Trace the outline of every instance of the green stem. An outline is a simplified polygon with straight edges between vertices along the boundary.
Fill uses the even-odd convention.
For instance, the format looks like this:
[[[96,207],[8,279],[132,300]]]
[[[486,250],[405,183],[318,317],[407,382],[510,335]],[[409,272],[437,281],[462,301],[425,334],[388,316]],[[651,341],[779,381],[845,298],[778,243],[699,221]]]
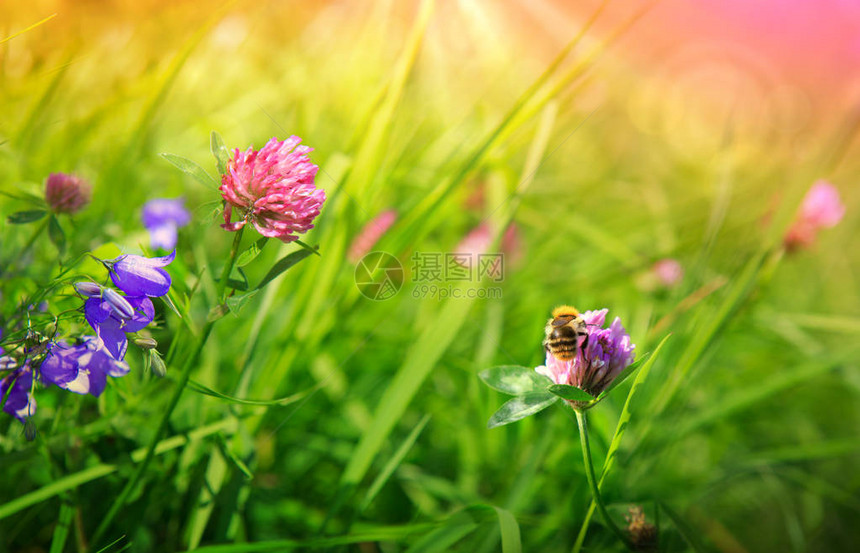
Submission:
[[[181,369],[179,380],[166,408],[163,412],[158,426],[150,441],[144,459],[138,466],[134,474],[114,501],[110,509],[99,525],[91,541],[94,547],[98,546],[99,542],[118,512],[126,503],[130,494],[136,487],[154,456],[161,435],[166,431],[171,414],[178,404],[185,387],[190,379],[191,371],[196,364],[214,326],[215,320],[209,320],[202,330],[200,337],[194,350]],[[218,286],[217,300],[221,303],[223,294],[226,289],[228,278],[237,257],[243,232],[242,228],[235,234],[229,259],[225,265]]]
[[[11,259],[6,268],[1,271],[0,272],[6,273],[10,273],[14,270],[17,263],[31,248],[39,236],[46,228],[50,219],[54,215],[48,213],[34,230],[32,234],[21,250],[20,250],[15,258]]]
[[[633,545],[628,538],[618,526],[614,523],[606,509],[599,490],[595,476],[591,455],[587,429],[586,413],[574,408],[579,429],[587,480],[593,496],[594,501],[606,524],[624,544],[629,550],[634,551]]]

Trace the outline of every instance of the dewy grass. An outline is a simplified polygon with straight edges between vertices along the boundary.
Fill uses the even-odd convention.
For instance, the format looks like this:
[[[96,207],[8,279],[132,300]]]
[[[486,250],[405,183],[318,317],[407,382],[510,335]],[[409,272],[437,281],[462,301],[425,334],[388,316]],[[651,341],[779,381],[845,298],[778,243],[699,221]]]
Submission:
[[[640,35],[672,37],[661,14],[667,3],[632,23],[615,2],[601,2],[592,13],[569,12],[577,7],[428,2],[163,6],[131,3],[104,12],[71,2],[60,14],[36,13],[33,2],[5,5],[0,33],[0,550],[244,551],[374,548],[381,551],[623,551],[626,513],[634,530],[655,527],[663,551],[713,548],[753,551],[854,548],[856,439],[857,231],[855,123],[826,84],[810,92],[800,82],[775,83],[768,56],[754,47],[725,50],[715,65],[708,51],[678,41],[678,58],[628,59]],[[231,256],[218,188],[234,147],[257,149],[295,134],[313,149],[326,202],[298,244],[255,235],[254,224],[275,232],[268,208],[281,198],[235,197],[232,224],[246,221],[248,230]],[[606,306],[637,344],[638,363],[588,411],[588,430],[580,435],[565,402],[594,402],[566,380],[550,391],[547,380],[532,369],[547,362],[540,344],[548,306]],[[451,290],[499,290],[493,298],[421,299],[416,258],[446,254],[506,254],[498,282],[434,282]],[[402,289],[393,298],[373,302],[354,283],[355,261],[347,257],[363,228],[380,213],[397,211],[366,243],[396,259],[403,269]],[[123,291],[88,253],[107,261],[177,257],[161,268],[171,279],[166,296]],[[506,389],[546,380],[542,389],[520,389],[506,412],[555,405],[513,425],[487,429],[489,418],[509,399],[479,377],[488,366],[527,367],[530,376],[505,382]],[[93,183],[91,198],[44,194],[52,173]],[[804,208],[804,196],[822,178],[838,193],[824,219]],[[510,249],[498,235],[514,224],[520,241]],[[673,260],[671,279],[654,272],[655,262]],[[756,65],[734,63],[737,52],[753,55]],[[72,190],[53,176],[53,193]]]

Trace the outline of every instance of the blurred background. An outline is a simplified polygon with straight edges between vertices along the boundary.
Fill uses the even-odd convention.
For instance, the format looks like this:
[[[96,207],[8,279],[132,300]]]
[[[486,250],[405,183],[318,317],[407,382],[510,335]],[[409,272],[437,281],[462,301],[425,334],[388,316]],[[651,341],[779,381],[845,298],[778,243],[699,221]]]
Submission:
[[[572,549],[590,508],[576,428],[559,406],[509,427],[486,430],[486,420],[506,398],[484,387],[476,374],[494,364],[541,365],[543,326],[553,305],[567,303],[620,316],[642,354],[673,334],[629,407],[633,415],[603,490],[619,523],[633,504],[660,526],[662,551],[848,551],[859,542],[858,338],[860,323],[856,130],[860,120],[860,3],[849,0],[599,2],[447,0],[432,2],[5,1],[0,28],[0,187],[40,194],[48,172],[76,172],[94,183],[93,205],[75,219],[69,251],[90,251],[112,242],[123,251],[137,251],[148,241],[139,209],[150,198],[183,196],[195,219],[182,233],[172,271],[180,294],[192,289],[197,272],[225,257],[231,238],[218,227],[220,198],[178,171],[157,154],[167,152],[190,158],[215,175],[208,137],[216,129],[232,151],[295,134],[310,146],[328,202],[306,242],[320,245],[321,258],[307,259],[217,330],[194,378],[224,393],[267,400],[314,388],[300,403],[266,408],[231,405],[187,392],[172,424],[174,434],[233,417],[239,422],[228,443],[254,474],[249,480],[220,448],[208,442],[160,456],[114,530],[140,551],[177,551],[208,544],[368,533],[358,551],[496,551],[501,547],[497,520],[467,509],[490,504],[514,513],[526,552]],[[171,385],[138,372],[111,397],[85,403],[81,419],[56,426],[54,442],[80,449],[66,474],[100,463],[119,463],[145,439]],[[499,235],[511,221],[518,240],[495,245],[507,258],[500,298],[448,299],[426,297],[409,271],[415,252],[452,252],[482,222]],[[408,274],[401,292],[378,303],[359,295],[346,251],[364,226],[385,210],[396,210],[398,219],[375,247],[398,257]],[[821,178],[833,183],[847,208],[843,221],[800,249],[784,250],[782,240],[810,186]],[[53,479],[12,421],[3,423],[1,502],[47,486]],[[60,502],[55,496],[0,520],[0,549],[47,552]],[[78,552],[128,474],[122,472],[75,487],[76,533],[66,550]],[[591,412],[596,466],[601,467],[631,387],[628,382]],[[582,539],[590,550],[622,550],[596,516]],[[271,243],[246,274],[257,281],[286,250]],[[0,253],[7,255],[27,239],[26,232],[4,223]],[[158,342],[169,348],[176,317],[159,307]],[[34,248],[33,271],[50,266],[57,254],[48,242]],[[59,407],[42,392],[40,432]],[[661,259],[675,263],[671,279],[656,270]],[[22,206],[3,197],[2,219]]]

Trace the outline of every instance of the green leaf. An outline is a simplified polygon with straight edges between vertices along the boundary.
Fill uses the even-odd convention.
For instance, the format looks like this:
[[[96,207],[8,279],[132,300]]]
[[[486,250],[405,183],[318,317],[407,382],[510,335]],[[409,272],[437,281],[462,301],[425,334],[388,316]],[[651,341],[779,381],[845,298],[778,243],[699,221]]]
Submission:
[[[502,545],[502,553],[522,553],[522,547],[520,530],[516,518],[510,511],[495,506],[493,507],[497,514],[499,521]]]
[[[187,385],[189,390],[205,395],[217,398],[229,403],[253,406],[282,406],[290,404],[300,400],[320,387],[319,384],[301,392],[283,398],[268,400],[242,399],[224,394],[191,379]]]
[[[243,267],[247,265],[258,256],[270,238],[267,237],[262,237],[253,243],[248,249],[238,256],[235,265],[238,267]]]
[[[216,441],[223,456],[232,462],[240,472],[242,472],[247,480],[252,480],[254,476],[250,469],[247,466],[229,446],[223,433],[219,433],[216,437]]]
[[[488,428],[492,428],[514,422],[537,413],[548,407],[558,400],[558,397],[548,392],[545,391],[541,392],[530,392],[512,399],[507,402],[492,415],[488,422]]]
[[[0,189],[0,195],[1,195],[20,201],[43,207],[43,209],[46,204],[44,197],[38,196],[34,194],[27,192],[16,191],[16,193],[11,193]],[[24,186],[30,186],[30,183],[20,183],[15,186],[21,187]],[[32,184],[34,187],[40,185]]]
[[[24,224],[33,222],[42,219],[48,212],[45,210],[26,210],[15,212],[8,216],[7,221],[10,224]]]
[[[239,313],[247,304],[260,290],[256,289],[244,294],[233,295],[227,298],[226,303],[228,307],[233,314],[238,316]]]
[[[228,285],[231,289],[243,292],[249,290],[249,283],[245,282],[235,279],[228,279]]]
[[[561,384],[553,384],[546,389],[551,393],[561,398],[573,401],[594,401],[596,398],[578,387]]]
[[[365,510],[370,504],[399,465],[417,440],[419,436],[430,419],[430,415],[428,412],[412,430],[409,435],[386,464],[384,468],[376,478],[370,487],[361,505],[361,511]]]
[[[168,153],[159,154],[165,159],[183,172],[195,179],[199,183],[211,189],[217,189],[220,185],[217,181],[210,176],[204,169],[191,160],[183,157]]]
[[[453,550],[452,546],[474,531],[479,528],[479,523],[475,521],[465,512],[461,512],[454,515],[444,522],[437,528],[411,543],[405,553],[443,553]]]
[[[230,310],[226,304],[219,304],[211,308],[207,315],[207,322],[213,322],[218,320],[224,317]]]
[[[216,160],[218,169],[220,174],[226,173],[226,168],[229,157],[229,153],[220,134],[216,131],[212,131],[210,137],[210,149]]]
[[[651,356],[651,352],[648,352],[641,357],[622,371],[608,387],[604,389],[602,393],[598,397],[601,399],[613,389],[619,385],[625,380],[634,372]]]
[[[48,234],[51,241],[57,248],[60,256],[64,255],[66,247],[66,238],[63,230],[56,216],[52,214],[50,217],[48,227]]]
[[[537,373],[533,369],[521,366],[511,365],[505,365],[487,369],[479,373],[479,377],[489,386],[497,391],[511,395],[520,395],[529,392],[541,391],[545,389],[548,379],[544,376]]]
[[[319,251],[319,247],[318,245],[314,246],[311,246],[307,244],[300,240],[295,240],[294,243],[309,251],[314,254],[320,256]]]
[[[290,268],[312,254],[313,252],[305,249],[300,251],[292,252],[284,257],[275,264],[257,286],[257,290],[261,289]]]

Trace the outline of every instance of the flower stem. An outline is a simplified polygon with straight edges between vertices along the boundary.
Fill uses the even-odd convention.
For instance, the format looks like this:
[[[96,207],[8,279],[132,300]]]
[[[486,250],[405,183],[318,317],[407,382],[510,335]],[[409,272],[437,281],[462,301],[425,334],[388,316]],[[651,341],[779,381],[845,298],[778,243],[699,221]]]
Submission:
[[[158,427],[152,437],[145,456],[132,477],[115,500],[110,509],[99,525],[91,541],[95,548],[119,510],[124,506],[129,496],[139,482],[155,454],[155,450],[161,436],[167,428],[171,414],[178,404],[182,394],[190,378],[191,371],[197,362],[217,319],[208,321],[202,330],[196,346],[193,352],[186,361],[181,370],[179,380],[166,408],[163,412]],[[237,258],[243,229],[236,233],[231,249],[229,259],[224,268],[218,286],[216,299],[220,304],[223,293],[226,289],[228,277]]]
[[[579,429],[587,480],[597,507],[606,524],[624,544],[629,550],[634,551],[633,546],[629,539],[623,532],[612,520],[604,505],[596,480],[591,455],[587,429],[586,412],[576,409],[574,409],[576,416]]]
[[[52,216],[49,212],[36,227],[28,240],[24,245],[15,258],[10,261],[4,270],[0,272],[11,273],[16,267],[17,262],[21,260],[32,247],[37,239],[47,227],[50,219]]]

